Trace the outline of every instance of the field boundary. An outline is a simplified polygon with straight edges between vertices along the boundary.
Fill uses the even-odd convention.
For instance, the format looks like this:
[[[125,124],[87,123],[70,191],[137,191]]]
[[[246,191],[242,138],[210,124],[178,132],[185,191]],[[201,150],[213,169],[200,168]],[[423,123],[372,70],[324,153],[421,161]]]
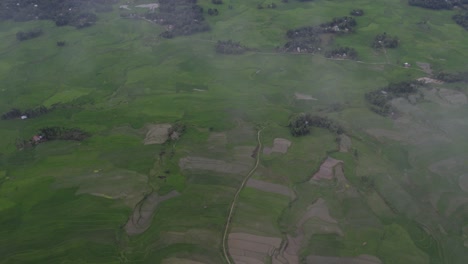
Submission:
[[[223,253],[225,259],[228,264],[232,264],[230,255],[228,251],[228,247],[227,243],[230,226],[235,209],[240,193],[245,186],[247,182],[253,174],[257,168],[259,164],[260,154],[262,146],[260,138],[261,131],[265,128],[261,128],[257,133],[257,143],[258,141],[257,147],[258,151],[256,153],[256,161],[254,166],[249,172],[243,180],[241,184],[237,190],[232,201],[229,212],[226,222],[225,229],[223,233],[222,241]]]

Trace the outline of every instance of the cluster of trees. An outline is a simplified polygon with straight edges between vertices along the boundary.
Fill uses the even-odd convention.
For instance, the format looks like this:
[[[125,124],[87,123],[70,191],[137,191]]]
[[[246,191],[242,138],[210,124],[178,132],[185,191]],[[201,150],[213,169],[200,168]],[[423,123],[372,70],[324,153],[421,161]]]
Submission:
[[[218,9],[214,8],[215,9],[209,8],[207,12],[210,16],[217,16],[219,13]]]
[[[42,140],[66,140],[81,141],[89,137],[91,135],[90,134],[78,128],[68,128],[55,126],[53,127],[49,127],[41,128],[39,131],[39,136],[41,136]]]
[[[399,44],[399,39],[390,35],[389,35],[385,32],[382,34],[378,34],[374,39],[373,44],[372,42],[372,47],[377,49],[378,48],[397,48]]]
[[[117,0],[41,0],[2,0],[0,3],[0,20],[6,20],[11,19],[17,21],[24,21],[40,19],[43,20],[51,20],[55,22],[57,26],[63,26],[68,25],[80,28],[90,26],[96,22],[97,16],[92,12],[103,12],[112,10],[112,5],[118,2]]]
[[[42,35],[43,33],[42,29],[33,29],[31,30],[26,32],[20,31],[16,33],[16,39],[20,41],[23,41],[38,37]]]
[[[289,41],[283,46],[282,50],[286,52],[303,52],[312,53],[320,50],[321,39],[320,35],[324,33],[342,33],[353,32],[353,28],[356,26],[356,22],[354,18],[345,16],[345,17],[334,18],[329,22],[320,24],[319,26],[307,26],[289,30],[285,33]]]
[[[26,116],[28,118],[33,118],[46,114],[52,110],[53,109],[49,109],[44,106],[42,106],[32,109],[27,109],[24,111],[19,110],[21,109],[14,108],[3,114],[2,113],[1,119],[6,120],[14,119],[18,119],[22,116]]]
[[[215,49],[217,53],[226,54],[236,54],[234,55],[242,54],[250,49],[239,42],[236,42],[231,40],[223,41],[219,40],[216,45]]]
[[[301,113],[291,117],[289,121],[289,125],[290,131],[293,136],[301,136],[306,135],[310,133],[310,128],[313,127],[325,128],[326,129],[333,133],[340,134],[344,134],[345,130],[341,125],[334,121],[326,117],[319,116],[315,115],[311,115],[310,113]]]
[[[336,58],[349,59],[353,59],[353,60],[357,59],[357,52],[354,48],[346,47],[339,47],[334,49],[326,51],[325,53],[325,57],[330,58]]]
[[[391,104],[391,100],[396,98],[403,97],[407,97],[414,94],[418,93],[418,88],[422,83],[415,81],[405,81],[403,82],[395,83],[391,83],[385,88],[370,92],[366,93],[365,96],[366,101],[370,104],[370,109],[376,113],[381,115],[386,116],[396,111]]]
[[[145,18],[155,22],[159,24],[168,26],[169,29],[160,35],[165,38],[170,38],[181,35],[190,35],[199,32],[208,31],[210,28],[203,16],[203,8],[197,4],[197,0],[159,0],[159,8],[152,12],[145,15]]]
[[[221,0],[212,0],[211,2],[214,4],[218,5],[223,4],[223,1]]]
[[[424,7],[425,8],[437,10],[444,9],[451,9],[456,6],[463,7],[464,4],[468,4],[468,0],[408,0],[408,4],[414,6]]]
[[[346,16],[344,17],[333,18],[332,21],[325,23],[320,24],[320,27],[322,31],[322,33],[341,33],[345,32],[345,33],[353,31],[353,29],[357,24],[354,18]]]
[[[452,18],[457,24],[461,26],[465,29],[468,30],[468,12],[464,12],[466,13],[457,14],[452,17]]]
[[[355,16],[363,16],[364,14],[364,13],[363,9],[353,9],[350,13],[350,15]]]
[[[177,140],[183,135],[186,130],[186,126],[184,123],[178,122],[171,126],[168,131],[169,138],[172,140]]]
[[[273,9],[277,8],[277,5],[274,3],[269,3],[271,4],[267,4],[267,8]],[[262,4],[260,2],[257,6],[257,9],[262,9],[264,8]]]

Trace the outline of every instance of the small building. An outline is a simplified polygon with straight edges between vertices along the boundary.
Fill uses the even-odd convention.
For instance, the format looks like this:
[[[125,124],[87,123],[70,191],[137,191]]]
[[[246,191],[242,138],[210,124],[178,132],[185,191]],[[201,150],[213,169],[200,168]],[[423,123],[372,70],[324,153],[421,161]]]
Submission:
[[[410,64],[406,62],[403,64],[405,68],[407,68],[411,67],[411,64]]]
[[[28,116],[26,115],[22,115],[20,118],[23,120],[28,118]]]

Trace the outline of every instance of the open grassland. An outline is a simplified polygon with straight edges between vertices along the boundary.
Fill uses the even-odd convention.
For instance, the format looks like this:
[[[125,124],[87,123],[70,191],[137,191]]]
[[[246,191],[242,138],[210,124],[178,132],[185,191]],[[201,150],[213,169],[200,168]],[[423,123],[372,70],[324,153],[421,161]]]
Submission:
[[[49,21],[0,22],[0,112],[61,104],[59,108],[37,118],[0,120],[0,263],[223,263],[222,239],[228,213],[236,191],[259,155],[259,165],[252,177],[260,187],[247,185],[240,193],[229,229],[228,248],[233,259],[242,259],[248,250],[231,244],[243,239],[258,246],[251,258],[270,263],[297,263],[338,256],[343,262],[366,254],[383,263],[466,263],[468,239],[467,150],[467,83],[433,84],[420,88],[425,99],[416,103],[401,98],[392,102],[400,115],[387,119],[369,110],[363,95],[393,82],[429,76],[417,63],[428,63],[434,71],[468,71],[468,33],[450,19],[455,11],[436,11],[407,6],[405,1],[345,1],[277,2],[277,9],[256,9],[260,1],[232,0],[216,6],[207,0],[199,0],[201,7],[219,9],[219,16],[205,16],[212,31],[167,40],[158,36],[164,28],[144,20],[120,18],[118,7],[113,12],[99,14],[97,25],[79,30],[69,27],[57,27]],[[287,29],[316,25],[347,14],[354,8],[364,8],[365,15],[357,18],[356,33],[333,36],[328,45],[332,47],[349,46],[358,50],[358,61],[326,59],[320,54],[278,52],[276,48],[285,45]],[[336,135],[322,128],[312,128],[311,135],[293,138],[287,128],[289,116],[300,111],[328,117],[343,125],[350,142],[349,152],[341,152]],[[93,135],[82,142],[58,141],[41,143],[33,148],[18,150],[15,146],[19,138],[30,139],[40,129],[48,126],[77,127]],[[187,128],[179,140],[158,144],[144,144],[148,129],[158,124],[171,124],[183,122]],[[151,208],[145,222],[151,223],[142,234],[126,233],[125,226],[136,208]],[[236,40],[253,49],[240,56],[219,55],[215,51],[216,40]],[[374,50],[371,46],[374,36],[385,32],[399,37],[400,45],[396,50]],[[261,144],[270,148],[278,137],[292,142],[286,152],[264,153],[263,148],[257,150],[257,130],[262,129]],[[311,179],[328,157],[342,161],[332,168],[332,179]],[[16,41],[15,32],[41,27],[43,36],[22,42]],[[291,196],[267,190],[273,186],[292,191]],[[169,197],[153,205],[146,205],[155,197]],[[56,41],[66,41],[65,47],[57,47]],[[403,62],[412,66],[404,69]]]

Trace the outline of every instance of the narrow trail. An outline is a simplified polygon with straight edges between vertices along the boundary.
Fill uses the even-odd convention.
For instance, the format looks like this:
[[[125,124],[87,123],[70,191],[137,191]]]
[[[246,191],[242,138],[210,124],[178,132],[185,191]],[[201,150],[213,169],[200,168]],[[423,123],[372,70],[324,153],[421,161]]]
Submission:
[[[227,243],[230,226],[232,219],[240,193],[245,186],[247,182],[253,174],[257,168],[259,164],[260,154],[262,146],[260,138],[261,131],[265,128],[261,128],[257,133],[257,140],[258,144],[257,146],[256,161],[254,166],[246,176],[239,187],[236,192],[233,200],[231,204],[228,216],[226,222],[225,228],[222,239],[223,254],[225,259],[228,264],[232,264],[232,262],[228,251],[228,247]]]

